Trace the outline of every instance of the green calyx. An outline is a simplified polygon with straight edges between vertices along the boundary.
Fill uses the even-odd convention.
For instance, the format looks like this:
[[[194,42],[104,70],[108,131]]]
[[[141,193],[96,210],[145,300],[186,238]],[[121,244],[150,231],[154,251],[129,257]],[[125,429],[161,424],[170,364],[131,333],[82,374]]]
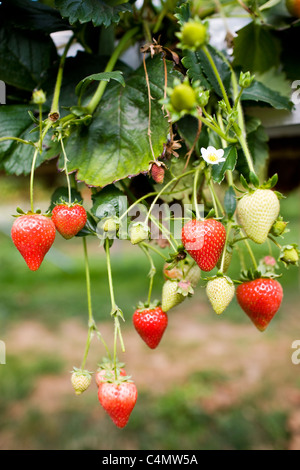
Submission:
[[[283,219],[280,215],[274,223],[270,230],[270,234],[271,234],[277,237],[282,237],[285,233],[289,232],[289,228],[288,230],[287,227],[288,222],[283,221]]]
[[[137,305],[136,309],[140,311],[142,311],[146,309],[153,309],[157,308],[160,304],[160,302],[159,300],[155,300],[150,303],[146,302],[142,302],[140,301]]]
[[[44,215],[42,216],[51,218],[51,213],[52,212],[48,211],[44,213],[39,209],[38,209],[34,211],[29,210],[31,211],[24,212],[21,208],[17,207],[16,210],[17,214],[14,214],[11,216],[15,217],[19,217],[25,215]]]
[[[93,372],[89,371],[85,369],[81,369],[74,366],[72,371],[69,372],[72,374],[74,374],[78,376],[85,376],[89,378],[92,376]]]
[[[182,83],[178,78],[174,78],[173,87],[166,87],[167,98],[160,100],[160,102],[169,112],[173,122],[175,122],[182,118],[184,115],[189,114],[198,117],[199,109],[206,106],[209,100],[209,91],[200,86],[200,81],[194,81],[191,85],[187,76]]]
[[[150,231],[148,225],[145,224],[141,222],[139,222],[131,224],[129,231],[130,240],[133,245],[141,243],[142,241],[149,240],[150,238]]]
[[[289,265],[293,265],[298,266],[300,252],[297,244],[292,244],[290,245],[286,245],[282,247],[281,246],[281,251],[279,256],[279,260],[283,262],[287,268]]]

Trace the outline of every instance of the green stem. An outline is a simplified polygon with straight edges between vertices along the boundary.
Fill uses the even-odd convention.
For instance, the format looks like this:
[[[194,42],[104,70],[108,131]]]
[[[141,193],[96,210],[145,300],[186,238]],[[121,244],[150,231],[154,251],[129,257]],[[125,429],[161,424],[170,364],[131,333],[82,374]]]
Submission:
[[[14,140],[21,143],[34,146],[36,145],[33,142],[22,139],[17,137],[9,136],[5,136],[0,138],[0,142],[2,142],[8,140]]]
[[[244,153],[250,172],[252,172],[255,174],[256,174],[253,163],[251,154],[250,153],[247,143],[246,139],[243,133],[241,133],[238,137],[238,139]]]
[[[158,192],[151,205],[147,214],[145,221],[145,223],[147,223],[150,216],[151,211],[152,211],[154,206],[159,198],[165,191],[168,187],[176,181],[182,178],[191,174],[195,173],[196,170],[194,168],[193,170],[189,170],[189,171],[173,178]]]
[[[221,212],[223,217],[225,214],[225,212],[216,192],[212,181],[211,176],[209,182],[209,187],[212,197],[215,202],[216,206],[219,207],[219,208]],[[217,211],[216,214],[218,213]]]
[[[50,116],[54,115],[52,116],[58,115],[59,118],[59,99],[62,82],[64,65],[68,51],[74,39],[74,35],[72,35],[67,43],[63,53],[60,60],[58,73],[57,76],[51,108],[49,115]]]
[[[157,249],[151,245],[145,242],[140,243],[148,249],[150,249],[161,257],[162,259],[167,260],[167,257],[164,255]]]
[[[30,180],[30,198],[31,212],[34,212],[34,199],[33,195],[34,177],[35,168],[37,157],[39,152],[39,148],[36,148],[34,154],[32,162]]]
[[[62,137],[61,138],[60,140],[63,153],[64,159],[64,166],[63,170],[65,171],[66,181],[67,179],[68,194],[69,204],[71,204],[71,188],[69,176],[67,168],[67,165],[68,161]]]
[[[238,126],[235,122],[234,126],[233,126],[240,144],[244,153],[250,171],[256,174],[255,171],[251,154],[250,153],[246,139],[246,131],[244,119],[243,110],[239,98],[241,93],[238,89],[238,84],[236,76],[234,70],[231,70],[231,80],[233,92],[233,97],[236,104],[236,108],[238,112]]]
[[[220,268],[220,272],[223,273],[224,269],[224,266],[226,254],[226,250],[227,248],[230,231],[231,231],[232,223],[230,220],[227,225],[226,232],[226,237],[225,244],[223,250],[221,262]]]
[[[83,243],[84,256],[85,266],[86,286],[87,296],[88,308],[88,312],[89,324],[92,324],[94,321],[92,311],[91,291],[91,287],[90,274],[88,257],[86,237],[82,237]]]
[[[199,165],[195,173],[193,185],[193,197],[194,207],[196,215],[197,220],[201,220],[202,219],[200,216],[198,204],[197,197],[197,190],[198,190],[197,186],[199,175],[201,169]]]
[[[124,50],[129,40],[135,35],[139,28],[136,27],[126,32],[119,42],[116,48],[110,58],[105,68],[104,72],[110,72],[113,70],[116,63],[119,57]],[[86,108],[89,114],[93,114],[101,99],[106,88],[108,82],[104,81],[101,81],[95,93],[88,104]]]
[[[170,245],[176,253],[177,249],[176,250],[177,243],[175,239],[171,233],[152,215],[149,215],[150,220],[155,224],[157,228],[161,230],[161,231],[165,236]],[[173,241],[173,242],[171,241],[172,239]]]
[[[151,302],[151,298],[153,285],[154,275],[155,277],[156,269],[153,260],[149,253],[147,248],[142,244],[140,244],[140,247],[145,254],[150,264],[149,278],[150,278],[148,294],[147,305],[149,307]]]
[[[212,68],[219,85],[225,102],[228,112],[232,111],[230,103],[228,98],[227,93],[222,80],[220,76],[219,72],[209,51],[206,45],[202,49],[208,60]]]
[[[110,254],[109,240],[110,239],[106,238],[105,243],[105,248],[106,256],[107,268],[108,276],[109,288],[111,301],[112,313],[117,307],[115,301],[113,286],[112,275],[111,267]]]
[[[42,143],[43,142],[42,135],[42,106],[43,105],[39,104],[39,145],[40,153],[42,153]]]
[[[257,263],[255,257],[247,239],[245,239],[244,242],[246,246],[250,256],[255,269],[256,271],[258,268]]]
[[[198,115],[198,119],[202,122],[213,131],[216,133],[223,139],[230,143],[236,143],[237,141],[237,139],[229,137],[218,127],[209,120],[203,117]]]
[[[238,121],[240,125],[234,122],[233,126],[239,142],[245,155],[250,172],[255,173],[251,155],[246,141],[245,134],[245,130],[244,126],[243,119],[242,109],[239,102],[237,105],[238,115]],[[206,46],[204,46],[203,50],[212,68],[217,80],[221,90],[227,109],[228,113],[232,113],[232,109],[228,98],[227,93],[219,73],[213,59]],[[233,82],[235,77],[232,79],[233,89],[234,87],[235,99],[238,96],[237,83]],[[232,78],[234,73],[232,70]],[[239,126],[242,124],[242,127]]]
[[[89,350],[90,345],[94,330],[96,331],[98,337],[101,341],[109,357],[110,357],[109,349],[100,332],[96,327],[92,311],[91,288],[90,273],[88,255],[87,248],[86,237],[82,237],[83,243],[84,258],[85,266],[86,288],[87,295],[88,311],[88,334],[86,346],[81,368],[83,369],[84,367]]]
[[[271,235],[270,235],[268,235],[268,239],[272,241],[281,251],[282,247]]]
[[[233,187],[233,179],[232,170],[226,170],[226,178],[229,186]],[[221,113],[217,113],[217,119],[220,127],[223,132],[224,132],[224,126],[222,117]],[[222,146],[224,150],[227,146],[226,143],[224,139],[222,139]]]

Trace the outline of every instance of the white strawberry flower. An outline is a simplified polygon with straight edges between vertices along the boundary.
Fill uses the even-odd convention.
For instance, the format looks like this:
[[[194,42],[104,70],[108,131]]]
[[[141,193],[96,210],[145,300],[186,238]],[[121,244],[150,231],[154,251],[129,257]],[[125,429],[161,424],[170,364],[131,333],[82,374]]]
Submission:
[[[208,163],[213,165],[218,164],[225,161],[225,158],[223,158],[224,154],[224,150],[222,149],[217,149],[210,145],[207,149],[202,147],[201,149],[201,153],[204,160]]]

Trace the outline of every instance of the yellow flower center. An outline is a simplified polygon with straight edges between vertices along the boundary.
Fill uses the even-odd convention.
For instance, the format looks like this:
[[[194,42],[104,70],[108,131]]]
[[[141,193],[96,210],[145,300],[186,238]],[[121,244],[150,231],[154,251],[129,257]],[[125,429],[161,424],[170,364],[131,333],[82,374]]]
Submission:
[[[218,157],[214,154],[212,153],[208,155],[208,159],[213,162],[217,161],[218,159]]]

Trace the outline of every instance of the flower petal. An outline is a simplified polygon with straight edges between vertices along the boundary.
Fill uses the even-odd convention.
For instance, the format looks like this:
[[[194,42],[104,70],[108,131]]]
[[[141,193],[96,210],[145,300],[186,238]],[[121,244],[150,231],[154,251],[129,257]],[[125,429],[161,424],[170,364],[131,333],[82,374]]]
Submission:
[[[223,149],[219,149],[215,151],[216,154],[218,158],[222,158],[224,154],[224,150]]]

